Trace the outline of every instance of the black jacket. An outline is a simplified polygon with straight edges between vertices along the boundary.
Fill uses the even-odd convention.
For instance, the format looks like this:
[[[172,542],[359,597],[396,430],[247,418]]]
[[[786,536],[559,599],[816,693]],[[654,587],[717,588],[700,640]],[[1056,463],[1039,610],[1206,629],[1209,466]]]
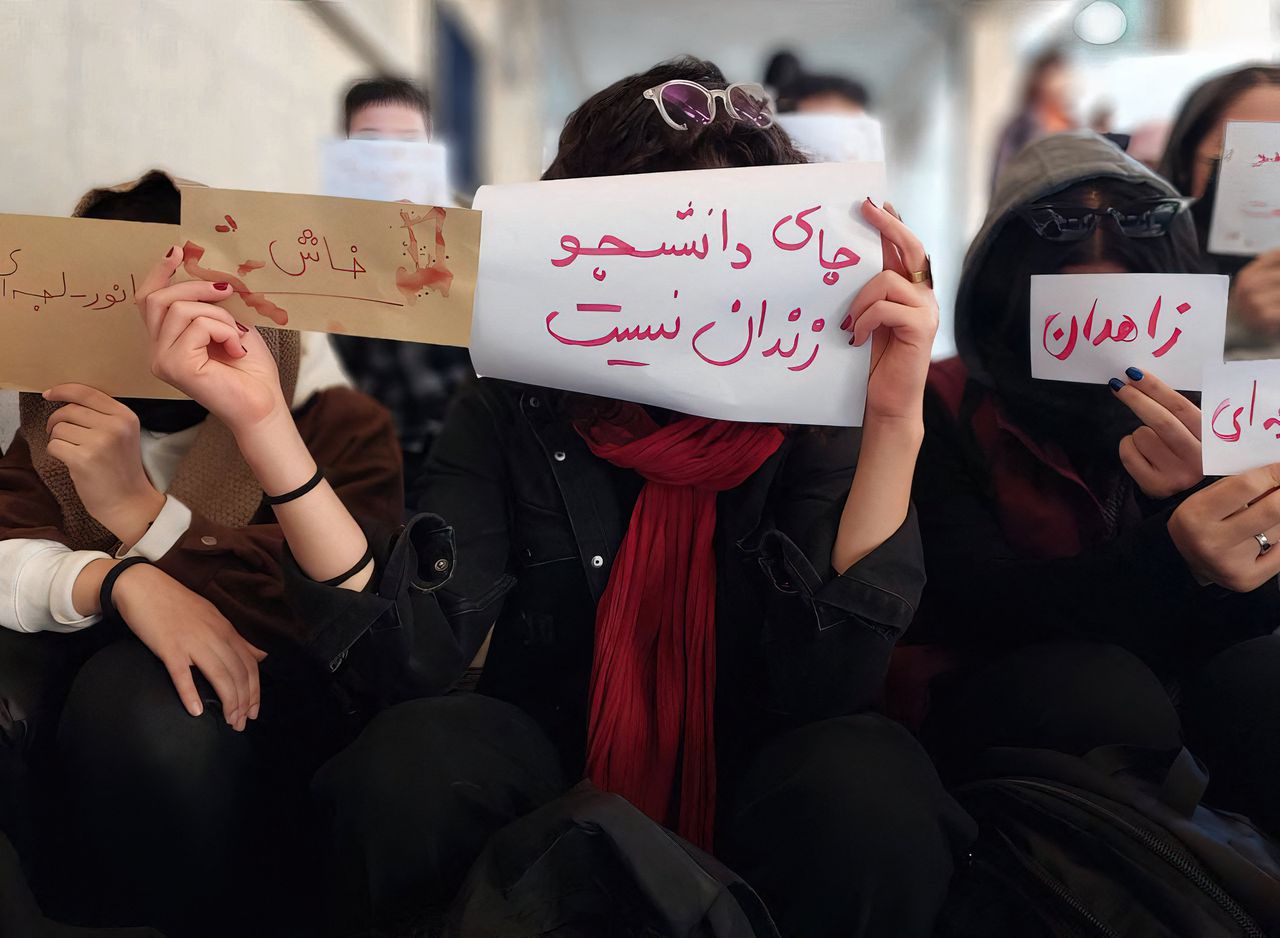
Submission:
[[[300,615],[318,626],[314,652],[338,671],[369,664],[358,638],[384,643],[379,673],[398,684],[391,698],[444,693],[456,684],[496,623],[479,691],[511,701],[533,715],[556,741],[571,773],[583,764],[596,607],[644,480],[593,455],[563,412],[561,393],[485,379],[459,397],[428,460],[419,514],[397,532],[368,531],[379,569],[366,593],[342,591],[310,581],[292,565],[289,586]],[[894,643],[911,622],[925,579],[915,514],[880,548],[838,577],[831,568],[830,555],[856,461],[859,431],[792,430],[776,453],[740,487],[720,494],[717,505],[717,733],[722,761],[763,733],[816,719],[866,710],[878,697]],[[387,654],[413,659],[396,663],[393,678],[387,670]]]

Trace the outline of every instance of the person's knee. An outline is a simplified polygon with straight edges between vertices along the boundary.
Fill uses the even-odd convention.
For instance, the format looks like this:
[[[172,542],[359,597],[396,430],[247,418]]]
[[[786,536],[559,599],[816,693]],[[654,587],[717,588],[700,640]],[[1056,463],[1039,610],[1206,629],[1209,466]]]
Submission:
[[[969,838],[968,819],[946,793],[926,753],[906,729],[879,715],[866,714],[818,722],[780,737],[760,750],[735,799],[731,823],[737,828],[762,823],[778,826],[779,835],[786,828],[834,857],[850,851],[877,858],[875,864],[898,868],[917,867],[931,859],[948,868],[953,845]]]
[[[180,794],[190,789],[205,790],[216,787],[236,762],[233,751],[244,744],[220,717],[220,708],[207,704],[201,717],[192,717],[182,705],[162,663],[141,643],[128,639],[114,644],[95,654],[78,673],[69,694],[59,728],[59,746],[71,780],[88,777],[116,787],[146,781],[146,789]]]
[[[925,734],[944,762],[967,757],[993,745],[1048,749],[1079,755],[1101,745],[1124,744],[1163,749],[1180,746],[1181,734],[1178,713],[1156,675],[1135,655],[1113,644],[1063,642],[1034,645],[1012,653],[966,677],[956,691],[935,700],[938,708]]]

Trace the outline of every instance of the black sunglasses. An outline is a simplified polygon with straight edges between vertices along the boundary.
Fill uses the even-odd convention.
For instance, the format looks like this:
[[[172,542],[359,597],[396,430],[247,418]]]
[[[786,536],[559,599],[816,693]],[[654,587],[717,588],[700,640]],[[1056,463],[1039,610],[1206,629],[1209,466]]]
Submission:
[[[1043,203],[1020,207],[1015,211],[1042,239],[1057,242],[1071,242],[1085,239],[1095,231],[1103,218],[1111,217],[1123,235],[1133,238],[1150,238],[1163,236],[1168,233],[1176,217],[1193,203],[1195,199],[1168,197],[1142,200],[1117,207],[1099,207],[1053,203]]]

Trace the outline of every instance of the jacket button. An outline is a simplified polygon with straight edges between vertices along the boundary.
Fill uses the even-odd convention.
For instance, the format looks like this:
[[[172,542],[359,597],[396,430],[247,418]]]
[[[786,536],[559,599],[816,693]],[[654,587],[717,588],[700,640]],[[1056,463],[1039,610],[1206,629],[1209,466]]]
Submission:
[[[209,535],[201,536],[200,542],[205,546],[211,547],[216,546],[218,542],[216,538]]]
[[[597,568],[601,568],[604,564],[604,559],[601,555],[596,555],[591,558],[591,563],[592,567]]]
[[[449,561],[444,558],[440,558],[434,564],[435,571],[442,573],[449,569]]]
[[[534,396],[529,398],[529,407],[536,408],[540,406],[540,399],[536,396]]]
[[[554,460],[558,462],[564,462],[567,457],[565,451],[556,451],[553,455]]]

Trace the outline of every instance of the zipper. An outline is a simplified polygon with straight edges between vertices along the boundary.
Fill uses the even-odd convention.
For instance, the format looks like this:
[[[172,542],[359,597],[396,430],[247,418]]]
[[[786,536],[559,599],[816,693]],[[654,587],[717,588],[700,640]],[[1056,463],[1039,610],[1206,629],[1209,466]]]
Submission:
[[[1118,934],[1089,910],[1087,906],[1065,887],[1054,879],[1033,862],[1019,864],[1020,868],[1026,869],[1040,885],[1078,916],[1081,920],[1092,928],[1094,933],[1105,938],[1121,938]],[[1016,879],[992,860],[982,856],[975,855],[973,859],[976,864],[986,868],[998,879],[1010,886],[1016,888]],[[1072,928],[1073,933],[1080,934],[1077,930]]]
[[[1201,866],[1193,857],[1147,830],[1137,826],[1123,817],[1068,790],[1048,784],[1027,779],[1012,778],[1001,781],[1048,793],[1074,803],[1093,814],[1101,816],[1156,854],[1209,897],[1233,919],[1247,938],[1267,938],[1262,930],[1246,911],[1216,881],[1206,874]]]

